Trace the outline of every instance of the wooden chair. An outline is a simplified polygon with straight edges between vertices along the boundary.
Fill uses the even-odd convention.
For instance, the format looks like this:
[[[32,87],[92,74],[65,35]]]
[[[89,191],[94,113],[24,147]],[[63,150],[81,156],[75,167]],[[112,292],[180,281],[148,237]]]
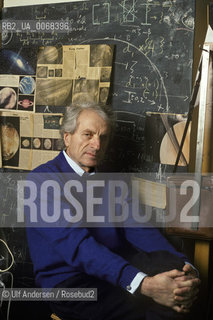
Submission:
[[[54,313],[51,314],[51,319],[54,320],[62,320]]]
[[[62,320],[62,319],[58,317],[55,313],[52,313],[50,317],[51,317],[51,320]]]

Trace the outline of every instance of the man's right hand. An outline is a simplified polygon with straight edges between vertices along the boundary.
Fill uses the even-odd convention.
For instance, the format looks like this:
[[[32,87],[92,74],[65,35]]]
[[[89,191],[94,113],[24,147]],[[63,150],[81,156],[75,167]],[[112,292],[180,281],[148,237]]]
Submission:
[[[181,277],[184,279],[185,272],[176,270],[172,270],[170,271],[158,274],[152,277],[145,277],[141,285],[141,294],[152,298],[155,302],[165,306],[170,307],[177,312],[185,313],[189,312],[189,308],[191,304],[188,300],[185,305],[180,305],[180,302],[176,300],[175,291],[176,289],[183,288],[183,296],[185,291],[192,291],[191,298],[192,303],[194,299],[193,293],[193,289],[197,284],[197,279],[189,279],[181,281],[177,281],[174,279]]]

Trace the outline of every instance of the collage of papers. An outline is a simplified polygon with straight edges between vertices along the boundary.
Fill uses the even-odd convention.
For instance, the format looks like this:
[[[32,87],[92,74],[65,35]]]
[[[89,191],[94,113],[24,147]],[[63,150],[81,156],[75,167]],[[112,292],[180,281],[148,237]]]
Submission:
[[[112,72],[113,46],[104,44],[95,44],[93,45],[78,45],[44,46],[34,49],[25,48],[17,49],[2,49],[0,53],[1,68],[0,81],[0,126],[1,124],[0,137],[1,150],[0,159],[0,166],[4,168],[10,168],[26,170],[31,170],[41,164],[54,158],[63,148],[63,143],[60,133],[60,126],[63,114],[65,108],[73,103],[91,102],[103,104],[106,104],[109,96],[111,72]]]

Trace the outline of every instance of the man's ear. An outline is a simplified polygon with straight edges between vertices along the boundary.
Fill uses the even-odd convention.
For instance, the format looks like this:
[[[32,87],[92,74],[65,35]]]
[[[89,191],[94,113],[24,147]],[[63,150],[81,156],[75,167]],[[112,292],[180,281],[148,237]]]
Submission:
[[[65,132],[64,135],[64,143],[66,147],[68,147],[70,142],[71,136],[71,134],[67,132]]]

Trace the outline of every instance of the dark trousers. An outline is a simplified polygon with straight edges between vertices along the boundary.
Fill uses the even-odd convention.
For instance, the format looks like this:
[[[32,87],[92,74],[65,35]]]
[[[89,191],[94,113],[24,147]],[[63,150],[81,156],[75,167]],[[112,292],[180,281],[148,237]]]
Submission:
[[[97,301],[52,301],[50,304],[51,310],[64,320],[76,319],[83,320],[163,320],[190,319],[190,317],[183,316],[169,308],[160,305],[154,302],[150,299],[138,293],[133,295],[121,288],[113,285],[105,281],[86,274],[81,274],[68,279],[57,285],[58,288],[97,288],[98,296]],[[133,257],[130,262],[144,272],[151,276],[162,272],[174,269],[182,270],[184,263],[181,259],[165,251],[159,251],[157,252],[149,253],[141,252]]]

